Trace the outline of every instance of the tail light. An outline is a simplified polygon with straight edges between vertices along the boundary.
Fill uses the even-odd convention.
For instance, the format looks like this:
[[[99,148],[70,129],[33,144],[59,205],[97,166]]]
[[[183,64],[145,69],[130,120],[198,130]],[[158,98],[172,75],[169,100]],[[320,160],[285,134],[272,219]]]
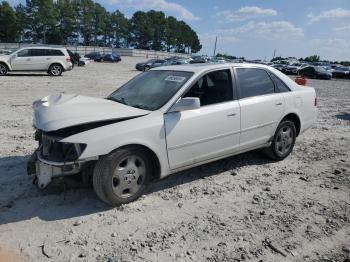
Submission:
[[[317,107],[318,105],[317,97],[315,97],[314,102],[314,106]]]
[[[66,62],[71,62],[71,57],[66,57]]]

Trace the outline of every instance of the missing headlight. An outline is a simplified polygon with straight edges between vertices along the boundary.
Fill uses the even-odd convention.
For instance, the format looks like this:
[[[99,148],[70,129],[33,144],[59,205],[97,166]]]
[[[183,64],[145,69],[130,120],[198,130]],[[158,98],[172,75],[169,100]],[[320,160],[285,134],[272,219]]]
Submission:
[[[59,141],[59,138],[51,137],[44,134],[42,134],[41,145],[41,156],[46,160],[57,162],[63,162],[74,161],[78,159],[85,149],[86,148],[86,144],[74,143],[64,143]]]

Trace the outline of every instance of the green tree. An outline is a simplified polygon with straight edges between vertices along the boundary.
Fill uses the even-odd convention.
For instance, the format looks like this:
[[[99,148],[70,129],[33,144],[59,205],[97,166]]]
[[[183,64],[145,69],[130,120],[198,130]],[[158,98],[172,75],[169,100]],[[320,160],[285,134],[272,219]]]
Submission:
[[[59,39],[61,39],[57,42],[60,43],[66,44],[75,40],[74,42],[76,42],[78,36],[77,31],[78,27],[77,18],[77,14],[75,9],[74,2],[70,0],[58,0],[55,4],[55,8],[58,12],[57,17],[57,27],[59,31]]]
[[[131,45],[139,49],[144,49],[149,50],[152,44],[153,32],[147,13],[140,11],[136,11],[138,12],[135,12],[130,20],[131,34],[132,39],[131,41]]]
[[[76,3],[76,8],[78,16],[78,20],[80,25],[79,30],[82,37],[85,45],[90,45],[94,31],[94,25],[93,27],[94,21],[94,3],[90,0],[81,0]]]
[[[9,4],[8,2],[4,1],[0,3],[0,42],[14,42],[18,40],[19,34],[16,13],[13,9]]]
[[[309,62],[319,62],[320,60],[320,56],[316,55],[311,55],[313,56],[306,57],[304,60],[304,61]]]
[[[128,47],[130,40],[130,28],[128,19],[125,17],[123,13],[118,10],[114,12],[113,12],[110,17],[110,26],[109,30],[111,30],[112,37],[114,41],[113,42],[114,46],[117,47]]]
[[[31,39],[35,43],[39,42],[46,43],[50,43],[47,38],[54,38],[57,30],[56,26],[57,22],[57,13],[54,7],[53,0],[26,0],[26,14],[28,23],[28,27],[25,29],[29,29]]]

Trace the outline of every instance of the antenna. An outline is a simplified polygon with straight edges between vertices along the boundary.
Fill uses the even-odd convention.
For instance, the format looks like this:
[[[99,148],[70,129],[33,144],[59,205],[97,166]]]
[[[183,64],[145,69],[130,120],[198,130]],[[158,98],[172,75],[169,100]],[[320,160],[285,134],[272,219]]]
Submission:
[[[216,36],[214,48],[214,52],[213,55],[215,58],[217,44],[217,36]]]

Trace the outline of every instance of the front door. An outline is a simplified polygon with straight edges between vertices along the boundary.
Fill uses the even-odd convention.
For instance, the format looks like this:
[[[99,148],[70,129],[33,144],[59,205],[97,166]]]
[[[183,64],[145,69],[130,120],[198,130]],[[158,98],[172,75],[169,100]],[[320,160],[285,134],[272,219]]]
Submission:
[[[234,95],[232,83],[231,69],[213,71],[202,76],[189,90],[183,97],[199,97],[201,104],[200,109],[177,112],[166,113],[164,117],[165,121],[166,137],[169,163],[171,169],[176,169],[181,167],[190,165],[229,154],[238,148],[239,144],[240,120],[240,111],[238,101],[234,99]]]
[[[30,69],[31,65],[31,62],[30,49],[23,49],[12,56],[10,61],[12,69],[12,70],[16,71],[27,70],[32,70]]]

